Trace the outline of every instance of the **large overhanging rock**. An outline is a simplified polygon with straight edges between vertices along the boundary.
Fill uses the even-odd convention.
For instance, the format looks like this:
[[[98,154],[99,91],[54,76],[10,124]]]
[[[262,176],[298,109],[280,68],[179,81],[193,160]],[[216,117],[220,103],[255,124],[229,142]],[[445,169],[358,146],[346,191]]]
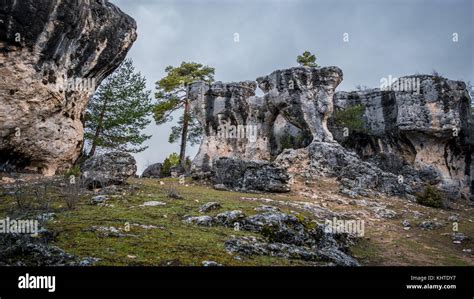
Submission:
[[[454,199],[463,195],[468,198],[471,173],[471,151],[469,147],[469,121],[471,117],[470,106],[470,97],[464,82],[450,80],[437,76],[419,75],[400,78],[389,90],[372,89],[363,91],[345,92],[337,92],[334,99],[336,109],[341,110],[362,104],[363,108],[364,130],[357,132],[349,128],[349,134],[343,134],[344,127],[334,125],[331,129],[336,139],[347,148],[354,150],[365,160],[370,160],[386,170],[405,176],[408,167],[398,167],[393,169],[393,159],[399,159],[405,164],[413,167],[418,170],[422,179],[428,183],[435,185],[449,197]],[[411,84],[399,84],[399,82],[410,82]],[[387,165],[389,161],[392,165]]]
[[[52,175],[59,169],[67,169],[77,158],[83,145],[83,117],[86,104],[100,82],[122,62],[136,38],[136,22],[108,1],[25,0],[19,1],[7,0],[0,3],[0,169],[37,171],[47,175]]]

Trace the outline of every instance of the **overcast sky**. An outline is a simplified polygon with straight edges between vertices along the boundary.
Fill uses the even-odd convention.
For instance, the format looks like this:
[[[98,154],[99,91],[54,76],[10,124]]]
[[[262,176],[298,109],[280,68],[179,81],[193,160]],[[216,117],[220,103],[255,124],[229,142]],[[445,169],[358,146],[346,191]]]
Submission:
[[[353,90],[358,84],[379,88],[381,78],[391,75],[395,77],[419,73],[430,73],[434,70],[447,78],[474,82],[474,68],[473,27],[474,9],[472,0],[361,0],[295,1],[269,0],[261,1],[239,0],[197,0],[193,1],[161,0],[113,0],[111,1],[136,20],[138,27],[138,38],[128,56],[133,59],[136,67],[147,78],[149,89],[154,91],[154,82],[165,76],[164,68],[169,65],[177,66],[183,61],[192,61],[216,67],[215,79],[221,81],[253,80],[274,70],[296,66],[296,56],[306,50],[316,53],[318,64],[322,66],[338,66],[343,70],[344,79],[337,90]],[[167,142],[171,124],[156,126],[153,122],[145,132],[154,136],[147,143],[149,149],[136,155],[139,174],[149,164],[162,161],[168,154],[179,151],[178,143],[172,145]],[[192,159],[197,151],[197,147],[187,149]],[[458,41],[453,43],[453,33],[457,33]],[[344,33],[348,34],[349,42],[344,41]],[[237,33],[239,41],[233,40]]]

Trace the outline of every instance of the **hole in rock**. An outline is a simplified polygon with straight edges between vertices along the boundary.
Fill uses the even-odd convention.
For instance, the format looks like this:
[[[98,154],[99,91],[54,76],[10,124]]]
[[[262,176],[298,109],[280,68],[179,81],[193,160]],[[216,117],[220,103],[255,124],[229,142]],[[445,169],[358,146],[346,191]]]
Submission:
[[[303,148],[307,146],[311,143],[312,139],[312,135],[309,131],[303,130],[288,122],[280,113],[276,118],[273,124],[270,141],[271,153],[273,159],[286,149],[294,149]]]
[[[21,172],[26,167],[30,165],[31,164],[31,160],[23,155],[19,154],[7,149],[3,150],[0,150],[0,172],[12,173],[13,172]]]

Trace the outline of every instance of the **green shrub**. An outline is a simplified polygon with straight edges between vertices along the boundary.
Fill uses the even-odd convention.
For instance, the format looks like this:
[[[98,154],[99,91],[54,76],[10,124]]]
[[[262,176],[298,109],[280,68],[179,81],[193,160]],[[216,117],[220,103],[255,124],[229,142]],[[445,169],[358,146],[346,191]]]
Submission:
[[[179,155],[177,153],[173,153],[169,155],[168,158],[169,159],[171,164],[173,165],[171,166],[175,166],[179,165],[180,159],[179,160]]]
[[[339,126],[346,127],[352,131],[365,132],[363,116],[365,109],[365,105],[359,104],[347,108],[342,110],[334,111],[334,118],[335,124]]]
[[[293,136],[288,133],[280,137],[279,141],[281,146],[282,151],[283,150],[288,149],[293,149],[303,147],[305,146],[305,138],[303,134],[303,132],[301,132]]]
[[[179,165],[179,155],[176,153],[171,153],[164,161],[161,170],[161,176],[163,177],[167,177],[171,175],[171,168]]]
[[[425,188],[424,192],[417,193],[416,196],[417,203],[421,204],[422,205],[431,207],[436,208],[443,208],[444,204],[440,193],[435,187],[431,185],[427,185]]]
[[[172,166],[170,161],[167,157],[164,161],[160,172],[162,177],[166,177],[170,176],[171,173],[170,170]]]
[[[286,136],[281,137],[280,142],[282,149],[288,149],[293,148],[293,144],[294,144],[292,136],[288,135],[284,135]]]
[[[81,173],[80,167],[78,166],[74,166],[70,168],[65,174],[66,178],[69,178],[70,176],[79,177]]]

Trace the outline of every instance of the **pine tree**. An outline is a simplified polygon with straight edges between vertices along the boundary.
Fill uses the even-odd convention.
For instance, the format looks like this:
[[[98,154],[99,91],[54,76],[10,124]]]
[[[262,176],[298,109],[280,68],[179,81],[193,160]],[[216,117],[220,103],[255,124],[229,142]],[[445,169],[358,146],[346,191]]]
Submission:
[[[315,63],[316,59],[315,55],[308,51],[305,51],[302,55],[298,55],[297,58],[297,62],[302,66],[313,67],[317,67],[319,66]]]
[[[181,139],[179,159],[182,168],[186,168],[186,146],[188,141],[195,143],[200,137],[202,133],[190,109],[189,86],[192,83],[199,80],[205,81],[209,83],[213,81],[214,68],[208,67],[198,63],[190,62],[182,62],[179,67],[168,66],[165,70],[167,75],[156,83],[156,90],[155,97],[159,102],[154,109],[154,116],[155,120],[158,125],[172,120],[172,113],[183,108],[183,114],[179,121],[177,126],[173,127],[169,140],[171,142]]]
[[[146,79],[138,72],[136,72],[131,59],[126,59],[113,74],[110,75],[99,87],[89,102],[86,110],[85,121],[85,139],[91,147],[88,156],[93,156],[99,148],[106,150],[111,149],[132,153],[136,153],[144,150],[148,147],[141,145],[152,136],[140,133],[151,121],[150,117],[153,107],[151,96],[151,92],[146,90]]]
[[[194,115],[191,111],[188,115],[189,120],[188,121],[188,133],[187,140],[190,144],[192,146],[200,143],[203,132],[202,126]],[[173,143],[178,141],[181,137],[182,131],[183,130],[184,116],[181,116],[176,125],[171,128],[171,132],[168,139],[169,143]]]

